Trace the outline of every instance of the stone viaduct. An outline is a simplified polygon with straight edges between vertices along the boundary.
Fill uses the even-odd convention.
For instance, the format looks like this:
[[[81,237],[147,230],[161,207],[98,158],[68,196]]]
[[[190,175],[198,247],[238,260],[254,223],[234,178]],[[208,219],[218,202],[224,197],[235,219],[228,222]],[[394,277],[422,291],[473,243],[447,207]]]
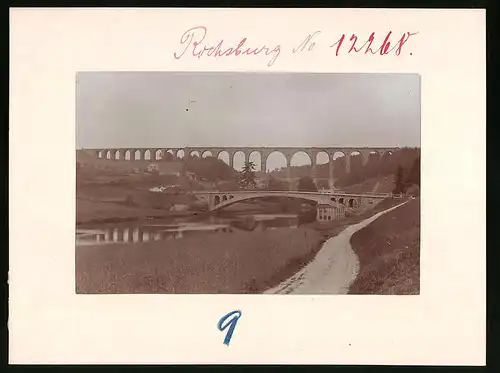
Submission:
[[[351,168],[351,157],[357,155],[362,157],[362,165],[366,164],[371,156],[375,156],[381,158],[387,155],[391,154],[400,148],[384,147],[269,147],[221,147],[199,146],[192,146],[180,148],[176,147],[168,148],[115,148],[83,149],[85,152],[90,153],[101,159],[105,159],[135,161],[148,160],[154,161],[163,159],[163,155],[168,152],[174,156],[179,157],[186,155],[204,157],[210,153],[213,157],[219,158],[224,152],[228,154],[229,166],[233,168],[234,157],[236,153],[241,152],[244,156],[245,162],[249,161],[251,153],[257,153],[260,155],[261,165],[261,171],[265,173],[267,166],[267,162],[269,155],[276,152],[283,154],[286,160],[287,175],[289,179],[291,175],[291,161],[293,156],[297,153],[304,153],[309,157],[311,166],[311,178],[316,179],[317,156],[322,153],[328,156],[329,170],[329,179],[331,184],[333,177],[333,163],[334,157],[337,153],[341,153],[345,159],[346,172],[349,173]]]

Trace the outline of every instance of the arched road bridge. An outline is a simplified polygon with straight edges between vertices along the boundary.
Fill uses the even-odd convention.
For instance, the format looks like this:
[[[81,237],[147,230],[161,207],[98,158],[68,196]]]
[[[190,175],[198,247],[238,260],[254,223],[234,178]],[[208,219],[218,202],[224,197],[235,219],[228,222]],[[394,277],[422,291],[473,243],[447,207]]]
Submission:
[[[198,199],[206,201],[210,211],[214,211],[241,201],[269,197],[285,197],[313,201],[319,204],[324,204],[334,206],[343,205],[349,209],[355,209],[359,207],[377,203],[384,199],[391,197],[398,198],[402,197],[390,194],[356,194],[338,193],[332,192],[328,193],[312,192],[290,191],[272,191],[250,190],[243,191],[217,192],[192,192]]]

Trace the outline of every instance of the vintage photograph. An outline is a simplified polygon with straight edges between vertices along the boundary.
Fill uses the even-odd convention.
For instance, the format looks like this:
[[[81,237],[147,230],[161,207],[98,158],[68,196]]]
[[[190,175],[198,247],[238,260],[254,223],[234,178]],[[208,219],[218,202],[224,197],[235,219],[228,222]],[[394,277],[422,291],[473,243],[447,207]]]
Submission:
[[[76,231],[75,236],[76,294],[351,294],[416,295],[420,293],[420,180],[421,77],[417,74],[197,72],[79,72],[76,76]]]

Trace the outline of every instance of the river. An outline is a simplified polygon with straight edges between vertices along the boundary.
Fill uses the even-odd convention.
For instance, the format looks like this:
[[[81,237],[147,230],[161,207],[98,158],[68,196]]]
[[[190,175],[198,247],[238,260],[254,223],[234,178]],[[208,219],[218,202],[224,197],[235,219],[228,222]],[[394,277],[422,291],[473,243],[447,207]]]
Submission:
[[[255,231],[274,229],[282,227],[296,228],[300,223],[299,214],[285,214],[255,213],[241,212],[218,216],[208,215],[179,217],[132,222],[88,224],[76,228],[76,246],[122,244],[133,244],[151,241],[175,240],[194,235],[201,236],[221,232],[229,234],[238,230]]]

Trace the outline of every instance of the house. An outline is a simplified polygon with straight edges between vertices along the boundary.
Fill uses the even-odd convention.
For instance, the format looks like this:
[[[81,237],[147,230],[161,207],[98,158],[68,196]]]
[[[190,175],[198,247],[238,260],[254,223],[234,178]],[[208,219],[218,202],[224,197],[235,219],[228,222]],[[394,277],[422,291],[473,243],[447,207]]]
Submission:
[[[177,212],[182,211],[186,211],[189,207],[188,205],[182,204],[174,204],[174,205],[170,207],[170,211],[174,211]]]
[[[317,209],[317,220],[321,222],[325,222],[334,220],[338,220],[344,218],[346,213],[345,206],[340,204],[335,205],[325,204],[318,204]]]
[[[153,163],[149,164],[147,168],[147,172],[153,173],[157,173],[162,176],[179,176],[181,173],[183,169],[183,164],[180,162],[168,162],[164,163],[158,162],[160,163]]]
[[[148,164],[147,171],[147,172],[152,173],[157,173],[159,172],[159,168],[158,164],[154,163],[153,163],[149,165]]]

